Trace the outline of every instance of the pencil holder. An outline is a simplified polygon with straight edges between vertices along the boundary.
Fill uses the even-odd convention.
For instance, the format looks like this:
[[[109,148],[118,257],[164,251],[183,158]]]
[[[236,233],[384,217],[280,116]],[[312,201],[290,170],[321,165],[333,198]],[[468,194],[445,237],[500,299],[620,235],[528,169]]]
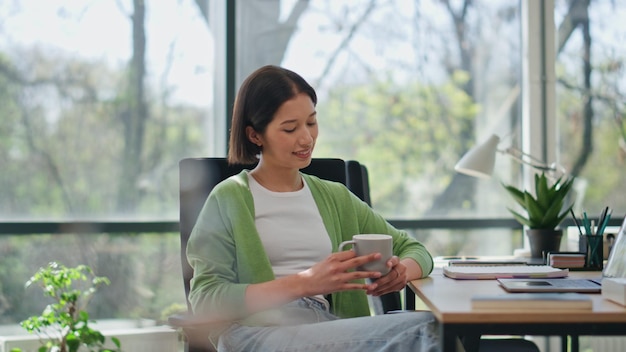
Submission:
[[[586,268],[591,269],[597,269],[602,270],[603,266],[603,236],[599,235],[585,235],[586,243]]]

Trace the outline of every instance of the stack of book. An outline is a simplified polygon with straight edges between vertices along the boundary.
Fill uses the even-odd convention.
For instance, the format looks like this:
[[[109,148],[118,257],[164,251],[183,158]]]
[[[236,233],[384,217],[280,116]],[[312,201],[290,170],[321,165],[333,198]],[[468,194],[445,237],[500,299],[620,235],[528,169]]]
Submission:
[[[548,264],[549,265],[556,268],[581,268],[585,266],[585,253],[555,253],[549,255]]]

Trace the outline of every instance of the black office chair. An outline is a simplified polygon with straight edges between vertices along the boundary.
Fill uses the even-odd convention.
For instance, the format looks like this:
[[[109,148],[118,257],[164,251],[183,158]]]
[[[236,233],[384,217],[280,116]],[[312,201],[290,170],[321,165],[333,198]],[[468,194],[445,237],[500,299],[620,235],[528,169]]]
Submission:
[[[244,169],[252,169],[255,165],[229,165],[225,158],[188,158],[180,161],[179,165],[180,183],[180,220],[181,260],[185,293],[185,297],[188,297],[193,270],[187,261],[186,250],[188,240],[200,211],[213,187],[218,183]],[[346,162],[340,159],[313,159],[310,166],[302,170],[305,173],[317,176],[321,178],[345,184],[351,191],[361,199],[369,203],[369,188],[366,168],[355,161]],[[192,318],[191,314],[182,314],[169,317],[168,321],[171,326],[181,329],[186,339],[185,350],[189,352],[205,352],[214,350],[207,340],[207,331],[211,324],[205,320]],[[393,293],[380,297],[383,313],[402,309],[399,293]],[[187,299],[188,313],[192,312],[190,303]]]

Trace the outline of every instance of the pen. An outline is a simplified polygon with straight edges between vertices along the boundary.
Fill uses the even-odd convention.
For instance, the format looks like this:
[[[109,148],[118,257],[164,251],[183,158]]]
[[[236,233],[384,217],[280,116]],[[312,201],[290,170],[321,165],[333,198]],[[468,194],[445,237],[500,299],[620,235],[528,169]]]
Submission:
[[[603,235],[605,229],[608,224],[609,221],[612,213],[612,209],[609,209],[606,214],[601,224],[600,223],[600,228],[598,232],[599,235]]]
[[[609,208],[607,205],[602,211],[598,219],[598,230],[599,230],[604,222],[607,212]],[[597,234],[602,234],[598,231],[596,231]]]
[[[574,213],[572,208],[570,208],[570,212],[576,226],[577,226],[579,233],[581,236],[583,235],[581,227]]]
[[[583,226],[585,227],[586,233],[586,234],[591,235],[591,229],[589,225],[589,220],[586,211],[583,211]]]

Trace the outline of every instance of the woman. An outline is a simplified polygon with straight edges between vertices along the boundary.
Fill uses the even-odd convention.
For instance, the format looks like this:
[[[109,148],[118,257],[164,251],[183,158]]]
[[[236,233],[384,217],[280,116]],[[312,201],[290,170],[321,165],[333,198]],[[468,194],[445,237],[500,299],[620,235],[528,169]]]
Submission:
[[[210,194],[191,235],[187,249],[188,259],[194,271],[189,298],[195,313],[224,323],[221,329],[213,330],[212,342],[219,336],[218,351],[424,351],[435,349],[434,317],[428,312],[370,316],[366,294],[377,296],[402,289],[409,280],[425,277],[432,271],[433,259],[423,245],[390,225],[342,184],[327,181],[299,172],[310,164],[318,133],[315,91],[304,79],[292,71],[274,66],[264,66],[253,73],[244,81],[235,100],[228,158],[230,163],[258,163],[254,169],[244,171],[218,184]],[[352,251],[335,252],[340,243],[358,233],[386,233],[393,237],[394,256],[387,262],[390,272],[383,277],[379,272],[357,271],[358,266],[381,258],[379,253],[359,257]]]

